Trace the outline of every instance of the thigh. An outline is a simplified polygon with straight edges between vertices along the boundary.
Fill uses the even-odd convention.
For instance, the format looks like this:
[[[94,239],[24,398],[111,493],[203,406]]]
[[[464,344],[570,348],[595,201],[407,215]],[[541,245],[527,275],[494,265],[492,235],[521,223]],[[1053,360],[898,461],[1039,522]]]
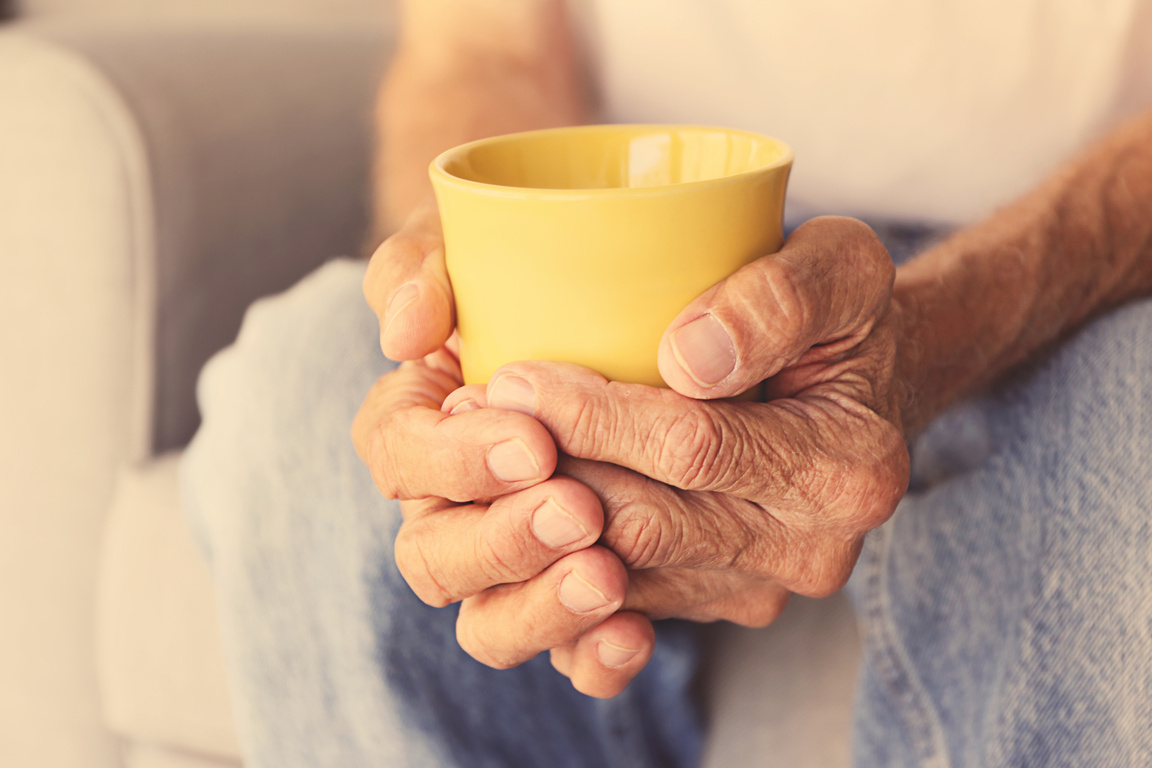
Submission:
[[[577,695],[544,656],[511,671],[493,671],[468,658],[455,643],[455,608],[433,609],[414,598],[393,563],[392,544],[401,519],[396,504],[381,497],[351,446],[349,428],[362,399],[374,381],[394,366],[379,354],[377,322],[360,297],[361,263],[332,262],[283,295],[259,303],[250,310],[236,343],[209,363],[199,383],[203,424],[181,466],[185,507],[214,573],[238,724],[247,765],[286,768],[321,765],[476,766],[690,765],[699,747],[699,729],[687,690],[696,658],[694,634],[682,627],[662,627],[651,666],[620,698],[603,702]]]
[[[1152,764],[1152,470],[1152,302],[1142,302],[1096,321],[999,394],[958,409],[932,428],[913,450],[916,483],[892,520],[871,536],[852,584],[866,639],[857,718],[857,761],[859,765],[1055,766]]]

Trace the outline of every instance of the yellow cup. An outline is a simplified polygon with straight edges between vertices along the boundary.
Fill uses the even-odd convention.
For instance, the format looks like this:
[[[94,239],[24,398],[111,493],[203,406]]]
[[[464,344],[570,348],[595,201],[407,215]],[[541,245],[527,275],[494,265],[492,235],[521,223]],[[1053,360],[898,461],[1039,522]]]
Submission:
[[[594,369],[610,379],[665,386],[657,367],[658,344],[669,323],[700,293],[748,263],[781,247],[785,190],[793,156],[791,148],[777,140],[749,132],[709,127],[604,125],[543,130],[491,138],[459,146],[436,157],[430,169],[442,220],[448,270],[455,296],[464,382],[483,383],[503,364],[528,359],[568,361]]]

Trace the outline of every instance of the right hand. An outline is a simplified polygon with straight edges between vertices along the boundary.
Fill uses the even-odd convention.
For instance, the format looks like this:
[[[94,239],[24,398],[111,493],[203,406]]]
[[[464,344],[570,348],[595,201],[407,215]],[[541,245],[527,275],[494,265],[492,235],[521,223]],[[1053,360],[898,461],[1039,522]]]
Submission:
[[[384,496],[400,499],[404,519],[396,543],[396,565],[422,601],[437,606],[462,601],[456,632],[461,646],[478,661],[497,668],[513,666],[553,648],[570,648],[565,673],[579,691],[601,697],[617,695],[646,664],[654,644],[651,624],[636,612],[619,612],[627,591],[627,576],[618,556],[596,543],[603,529],[603,511],[597,495],[572,478],[553,476],[557,458],[554,443],[544,426],[526,414],[485,407],[484,387],[463,387],[455,345],[453,297],[444,262],[444,249],[437,208],[431,203],[413,213],[402,228],[376,251],[364,279],[364,295],[380,319],[380,347],[389,358],[407,361],[377,382],[362,404],[352,429],[355,446]],[[531,460],[517,459],[525,451]]]
[[[383,495],[401,500],[402,523],[395,542],[395,564],[413,591],[423,602],[436,607],[461,602],[455,631],[460,646],[475,659],[494,668],[509,668],[555,648],[571,648],[571,668],[565,670],[576,689],[594,696],[615,696],[646,665],[655,641],[649,621],[635,612],[622,611],[629,577],[617,555],[596,543],[603,531],[603,510],[599,498],[581,482],[553,474],[558,459],[550,434],[535,418],[515,411],[484,407],[483,387],[459,387],[459,367],[448,346],[418,361],[408,361],[379,379],[366,398],[353,424],[353,443]]]
[[[371,258],[363,283],[364,296],[380,320],[380,346],[386,357],[397,361],[417,360],[442,348],[452,334],[455,324],[454,298],[446,267],[444,245],[438,209],[434,200],[430,200],[413,212],[402,227],[379,247]]]

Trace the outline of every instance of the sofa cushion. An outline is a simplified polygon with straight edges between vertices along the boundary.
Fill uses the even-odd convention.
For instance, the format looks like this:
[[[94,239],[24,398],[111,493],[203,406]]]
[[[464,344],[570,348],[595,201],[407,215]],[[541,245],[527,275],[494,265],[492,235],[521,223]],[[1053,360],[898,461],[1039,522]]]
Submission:
[[[239,755],[218,632],[218,622],[211,578],[181,515],[177,496],[176,455],[168,455],[144,466],[121,470],[103,543],[98,594],[98,667],[107,727],[129,739],[234,759]]]
[[[138,183],[143,176],[143,149],[130,114],[100,71],[70,51],[18,31],[20,23],[0,28],[0,361],[0,713],[0,764],[6,768],[55,768],[114,765],[116,745],[99,723],[96,679],[92,663],[93,603],[98,539],[111,494],[115,469],[131,449],[134,291],[136,265],[147,249],[147,235],[136,226],[148,204]]]

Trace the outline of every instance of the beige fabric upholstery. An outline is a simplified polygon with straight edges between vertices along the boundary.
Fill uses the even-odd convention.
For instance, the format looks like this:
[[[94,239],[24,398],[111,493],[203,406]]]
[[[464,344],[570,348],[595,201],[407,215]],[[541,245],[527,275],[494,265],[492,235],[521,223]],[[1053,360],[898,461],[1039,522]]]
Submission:
[[[101,721],[95,664],[95,588],[101,533],[118,466],[145,461],[156,445],[177,444],[196,425],[191,383],[202,359],[231,339],[244,307],[256,297],[285,287],[324,259],[357,248],[364,232],[372,93],[386,54],[387,33],[348,25],[299,26],[96,22],[47,18],[0,28],[0,471],[0,765],[6,768],[107,768],[120,764],[116,742]]]
[[[82,59],[42,41],[10,32],[0,34],[0,244],[4,276],[0,281],[0,562],[0,762],[6,768],[100,767],[114,765],[115,747],[99,720],[93,657],[94,588],[100,532],[117,464],[129,454],[130,395],[133,358],[133,286],[139,257],[149,246],[146,228],[139,226],[150,210],[140,142],[124,106],[106,80]]]
[[[195,548],[179,508],[176,478],[177,459],[173,454],[138,469],[126,469],[120,473],[104,539],[99,582],[98,665],[106,721],[112,729],[133,739],[208,754],[235,758],[239,755],[217,629],[218,623],[210,573]]]

